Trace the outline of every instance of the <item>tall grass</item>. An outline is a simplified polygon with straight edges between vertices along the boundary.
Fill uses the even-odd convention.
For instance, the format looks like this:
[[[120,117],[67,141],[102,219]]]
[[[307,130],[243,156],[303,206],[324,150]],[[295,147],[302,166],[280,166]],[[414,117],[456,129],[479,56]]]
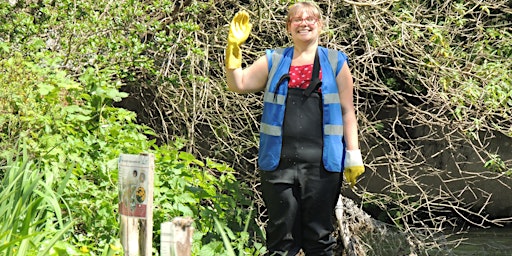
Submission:
[[[0,171],[2,179],[0,186],[0,255],[47,255],[52,254],[52,248],[72,226],[72,221],[66,222],[62,217],[62,211],[59,202],[62,189],[67,181],[67,179],[61,180],[57,187],[56,191],[52,190],[52,184],[47,184],[45,177],[45,173],[35,161],[29,157],[27,151],[22,151],[19,157],[7,157],[5,166],[0,166]]]
[[[250,211],[245,220],[245,225],[243,230],[238,236],[225,224],[221,222],[218,218],[214,217],[215,227],[216,231],[220,234],[224,245],[225,251],[225,256],[237,256],[237,251],[239,256],[246,255],[259,255],[263,254],[266,250],[263,244],[259,243],[253,243],[250,241],[249,224],[253,215],[253,209],[254,203],[252,203],[250,207],[249,206]]]

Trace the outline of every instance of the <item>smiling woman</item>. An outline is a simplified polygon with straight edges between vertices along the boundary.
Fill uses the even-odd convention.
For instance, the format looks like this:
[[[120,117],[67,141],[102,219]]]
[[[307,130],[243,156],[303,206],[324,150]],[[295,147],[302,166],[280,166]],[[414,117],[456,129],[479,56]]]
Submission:
[[[267,235],[267,244],[268,254],[294,255],[301,250],[307,255],[333,255],[336,242],[332,235],[334,228],[331,220],[337,200],[340,194],[342,172],[353,187],[358,176],[364,172],[364,168],[358,142],[357,125],[353,100],[353,85],[352,76],[348,66],[348,58],[344,53],[319,46],[319,39],[323,26],[321,10],[314,2],[300,2],[291,6],[286,17],[286,30],[292,38],[293,46],[288,48],[268,49],[266,53],[245,69],[241,67],[242,52],[240,46],[249,36],[251,28],[248,13],[244,11],[237,13],[231,22],[226,53],[226,73],[228,87],[233,91],[241,93],[264,91],[263,115],[261,120],[258,165],[260,172],[262,196],[268,212]]]

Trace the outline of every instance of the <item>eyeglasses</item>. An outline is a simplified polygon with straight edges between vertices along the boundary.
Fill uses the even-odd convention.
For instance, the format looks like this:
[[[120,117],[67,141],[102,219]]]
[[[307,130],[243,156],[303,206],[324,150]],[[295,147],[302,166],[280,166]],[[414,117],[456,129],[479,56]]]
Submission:
[[[300,24],[304,21],[307,25],[311,25],[315,24],[318,20],[317,18],[311,17],[301,18],[295,17],[297,18],[292,18],[290,22],[295,25],[299,25]]]

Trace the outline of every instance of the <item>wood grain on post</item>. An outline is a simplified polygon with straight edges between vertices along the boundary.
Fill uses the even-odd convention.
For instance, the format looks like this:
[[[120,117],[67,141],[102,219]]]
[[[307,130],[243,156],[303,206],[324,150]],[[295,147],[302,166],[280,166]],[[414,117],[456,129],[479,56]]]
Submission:
[[[166,222],[162,223],[161,228],[161,247],[160,256],[191,256],[192,241],[192,237],[194,229],[192,226],[193,220],[188,217],[176,217],[170,222]]]

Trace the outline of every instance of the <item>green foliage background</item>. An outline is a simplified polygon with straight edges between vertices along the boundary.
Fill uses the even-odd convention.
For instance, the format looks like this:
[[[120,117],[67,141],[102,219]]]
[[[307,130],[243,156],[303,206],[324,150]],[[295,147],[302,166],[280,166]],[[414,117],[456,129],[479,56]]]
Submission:
[[[141,42],[141,35],[149,29],[162,30],[160,23],[141,24],[146,18],[135,19],[156,6],[147,6],[136,1],[121,2],[71,1],[17,1],[14,5],[2,0],[0,5],[0,175],[2,182],[0,189],[0,205],[2,210],[0,220],[0,253],[8,255],[117,255],[122,253],[119,237],[119,228],[117,208],[117,159],[119,154],[149,152],[156,155],[155,206],[155,236],[154,253],[158,254],[160,224],[177,216],[193,217],[195,230],[193,251],[195,255],[217,255],[225,252],[222,235],[229,234],[232,247],[250,254],[260,254],[264,248],[261,243],[262,233],[252,217],[251,199],[252,191],[236,179],[236,172],[228,166],[208,159],[198,160],[191,154],[183,151],[183,139],[175,138],[167,144],[156,145],[153,137],[158,137],[151,128],[136,122],[136,113],[122,108],[114,107],[114,103],[126,98],[129,94],[118,90],[125,84],[136,81],[134,72],[144,69],[153,74],[154,61],[141,54],[153,46]],[[173,41],[172,36],[166,36],[166,40]],[[173,5],[162,2],[154,5]]]
[[[251,203],[257,194],[256,160],[258,122],[261,111],[261,95],[236,95],[226,91],[223,70],[223,55],[228,22],[237,10],[247,9],[254,25],[252,35],[243,47],[246,64],[262,55],[265,49],[289,45],[283,21],[289,1],[165,1],[20,0],[0,2],[0,175],[2,182],[0,193],[0,251],[7,254],[100,255],[122,254],[118,237],[117,202],[117,157],[122,153],[152,152],[156,155],[155,226],[176,216],[191,216],[195,219],[194,255],[215,255],[229,252],[229,248],[251,255],[259,255],[263,250],[261,229],[264,212],[261,200]],[[476,138],[483,132],[496,133],[511,137],[512,81],[511,5],[506,1],[428,1],[410,0],[367,2],[336,0],[319,2],[328,21],[321,44],[345,51],[350,57],[357,88],[356,98],[366,162],[370,169],[387,166],[391,169],[407,170],[425,157],[410,128],[442,126],[451,133],[442,139],[456,147]],[[484,168],[500,173],[510,172],[510,159],[502,159],[499,152],[482,146]],[[417,213],[417,208],[406,210],[398,206],[391,217],[401,225]],[[405,107],[409,114],[398,114],[400,120],[384,117],[380,111],[390,105]],[[393,198],[371,194],[381,203],[394,205],[411,196],[398,193]],[[376,150],[380,146],[391,153],[382,157]],[[437,143],[441,139],[435,134],[426,143]],[[412,157],[403,152],[418,152]]]
[[[96,69],[89,68],[75,81],[65,72],[46,63],[57,60],[45,55],[34,64],[32,57],[24,57],[16,51],[4,46],[2,54],[6,58],[0,61],[2,106],[0,123],[2,130],[0,175],[3,179],[0,192],[0,203],[1,209],[0,250],[9,255],[73,255],[90,254],[113,255],[123,253],[119,243],[119,228],[117,208],[117,157],[122,153],[155,152],[157,160],[155,187],[155,237],[158,238],[160,224],[177,216],[188,216],[195,219],[194,252],[198,255],[209,255],[222,254],[225,248],[220,235],[228,231],[233,239],[242,237],[233,243],[239,251],[255,254],[263,248],[257,240],[262,235],[251,216],[251,190],[236,180],[234,170],[225,165],[209,160],[204,163],[188,153],[181,151],[182,143],[178,140],[172,145],[159,147],[146,137],[153,134],[149,128],[135,123],[135,114],[124,109],[111,107],[111,103],[127,95],[118,91],[117,84],[112,83],[109,76],[102,76]],[[215,230],[214,218],[223,222],[223,230]],[[155,242],[155,249],[159,248],[159,243]]]

